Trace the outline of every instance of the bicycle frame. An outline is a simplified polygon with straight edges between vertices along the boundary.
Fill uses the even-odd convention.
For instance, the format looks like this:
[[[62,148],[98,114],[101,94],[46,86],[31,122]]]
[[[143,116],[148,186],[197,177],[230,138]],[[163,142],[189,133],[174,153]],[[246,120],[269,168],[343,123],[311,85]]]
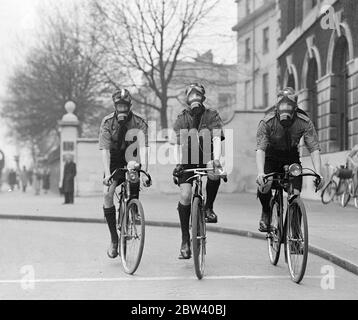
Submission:
[[[123,221],[124,215],[121,213],[127,212],[127,204],[130,200],[130,196],[128,190],[130,181],[128,177],[128,173],[131,171],[135,171],[139,173],[138,174],[142,173],[146,175],[151,182],[151,178],[149,174],[142,170],[136,170],[138,169],[130,170],[126,168],[118,168],[110,175],[112,179],[116,172],[120,171],[124,171],[126,174],[126,178],[124,182],[117,186],[114,192],[114,193],[118,200],[119,205],[118,210],[118,229],[120,230]],[[117,188],[121,188],[120,192],[118,194],[116,191]],[[122,207],[123,204],[123,209]]]

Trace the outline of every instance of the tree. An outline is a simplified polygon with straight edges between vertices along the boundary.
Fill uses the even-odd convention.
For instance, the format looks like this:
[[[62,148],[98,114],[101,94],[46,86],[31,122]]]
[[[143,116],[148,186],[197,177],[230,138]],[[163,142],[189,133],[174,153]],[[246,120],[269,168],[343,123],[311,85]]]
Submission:
[[[97,39],[98,43],[107,53],[110,61],[106,61],[106,64],[101,66],[102,73],[109,83],[118,87],[126,84],[138,89],[135,99],[137,103],[144,105],[159,112],[162,128],[167,128],[167,118],[168,100],[175,97],[169,95],[168,90],[178,61],[192,32],[218,2],[217,0],[148,0],[144,1],[138,0],[131,1],[117,0],[92,0],[92,13],[100,24],[101,34]],[[143,86],[153,92],[160,102],[159,106],[147,100],[144,93]],[[119,70],[126,71],[126,78],[120,77],[115,73]]]
[[[39,149],[44,152],[58,142],[56,135],[58,131],[57,123],[64,113],[64,106],[67,101],[71,100],[76,103],[76,114],[82,124],[90,122],[102,108],[98,98],[106,89],[102,84],[98,76],[98,71],[93,62],[94,60],[98,63],[102,56],[96,48],[95,42],[91,37],[90,27],[87,26],[86,37],[86,43],[81,30],[81,21],[74,16],[66,16],[57,9],[44,17],[41,26],[43,30],[34,46],[29,52],[23,64],[17,66],[8,82],[8,95],[1,112],[1,116],[6,118],[12,133],[18,141],[31,143],[31,150]]]

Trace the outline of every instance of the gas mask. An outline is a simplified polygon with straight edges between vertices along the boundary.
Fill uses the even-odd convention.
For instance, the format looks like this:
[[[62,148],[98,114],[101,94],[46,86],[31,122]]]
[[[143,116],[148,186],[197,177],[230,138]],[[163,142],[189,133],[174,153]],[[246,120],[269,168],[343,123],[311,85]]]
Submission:
[[[277,107],[277,112],[279,120],[281,124],[284,128],[288,128],[289,127],[293,124],[295,116],[296,111],[296,107],[289,103],[285,102],[281,102]]]
[[[120,123],[126,121],[128,117],[129,113],[131,109],[132,101],[131,95],[127,89],[118,89],[112,96],[113,101],[115,110],[115,114],[118,122]]]
[[[202,103],[205,101],[205,91],[204,87],[200,84],[196,83],[191,83],[187,88],[185,93],[187,98],[187,103],[191,111],[192,116],[196,117],[201,115],[204,112],[205,108]]]
[[[127,120],[129,112],[130,112],[130,106],[129,104],[125,104],[121,102],[115,104],[116,114],[117,121],[120,123],[124,122]]]
[[[194,116],[198,116],[202,114],[205,109],[205,108],[202,103],[203,99],[203,97],[198,94],[194,92],[188,96],[188,104],[191,110],[191,114]]]

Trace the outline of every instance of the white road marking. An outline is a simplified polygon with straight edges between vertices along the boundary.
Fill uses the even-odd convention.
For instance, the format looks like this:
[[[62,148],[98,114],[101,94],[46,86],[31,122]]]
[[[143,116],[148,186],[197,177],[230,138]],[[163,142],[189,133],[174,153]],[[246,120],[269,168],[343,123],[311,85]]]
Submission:
[[[166,277],[149,277],[127,276],[129,277],[107,278],[63,278],[43,279],[25,280],[32,283],[58,283],[95,282],[117,282],[140,281],[165,281],[188,280],[197,280],[197,277],[176,277],[172,276]],[[204,276],[204,280],[264,280],[285,279],[289,279],[289,276],[266,276],[244,275],[229,275],[227,276]],[[20,284],[24,282],[24,279],[19,279],[9,280],[3,279],[5,280],[0,280],[0,284]],[[323,276],[305,276],[304,279],[321,279]]]

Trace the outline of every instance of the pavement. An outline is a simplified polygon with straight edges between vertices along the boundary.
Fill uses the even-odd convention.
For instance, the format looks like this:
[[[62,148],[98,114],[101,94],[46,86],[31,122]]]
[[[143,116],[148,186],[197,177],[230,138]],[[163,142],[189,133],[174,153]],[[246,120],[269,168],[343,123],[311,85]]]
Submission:
[[[337,204],[333,203],[326,206],[317,201],[305,200],[306,209],[308,216],[310,252],[327,259],[345,269],[358,275],[358,210],[351,205],[344,209]],[[51,194],[35,196],[33,192],[23,193],[17,190],[13,192],[7,192],[3,190],[0,194],[0,218],[7,219],[28,219],[88,222],[104,222],[102,207],[102,199],[101,195],[88,197],[75,197],[75,205],[62,205],[63,199],[59,195]],[[246,193],[219,194],[214,208],[219,218],[218,224],[210,226],[210,230],[218,232],[236,234],[256,238],[264,238],[263,234],[258,233],[258,221],[260,217],[260,205],[255,195]],[[176,209],[178,200],[178,195],[157,193],[149,189],[141,191],[141,199],[145,210],[146,220],[152,225],[157,225],[177,227],[179,221]]]
[[[120,258],[109,259],[106,254],[108,233],[106,225],[97,223],[75,223],[17,220],[0,220],[0,271],[0,300],[41,299],[49,300],[70,299],[100,300],[104,299],[125,300],[176,300],[209,300],[284,299],[355,300],[358,290],[358,277],[342,268],[332,266],[325,260],[314,255],[310,255],[304,279],[299,286],[291,281],[283,256],[275,267],[268,262],[266,243],[260,240],[218,233],[208,232],[208,242],[204,278],[200,281],[196,278],[192,260],[178,260],[178,239],[180,235],[180,229],[146,226],[145,244],[142,258],[139,267],[134,275],[124,274]],[[127,316],[121,308],[121,318],[131,319],[134,317]]]

